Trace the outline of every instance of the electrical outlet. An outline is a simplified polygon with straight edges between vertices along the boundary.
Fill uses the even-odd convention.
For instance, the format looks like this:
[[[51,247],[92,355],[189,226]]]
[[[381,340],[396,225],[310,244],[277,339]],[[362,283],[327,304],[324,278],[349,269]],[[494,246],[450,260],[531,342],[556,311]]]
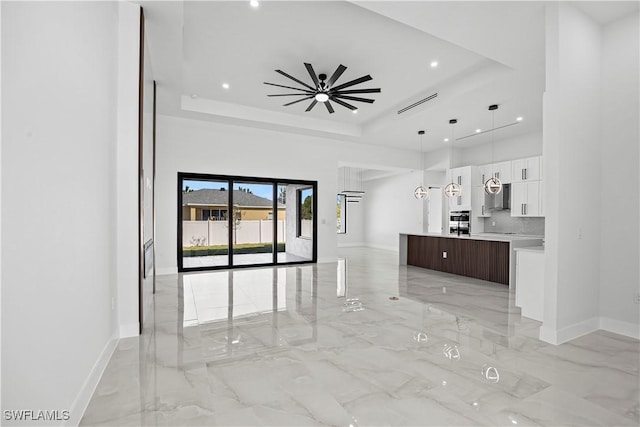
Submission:
[[[445,251],[443,251],[443,255],[442,255],[445,260],[447,257],[447,252]]]
[[[578,239],[582,239],[582,227],[579,226],[577,230],[577,237]]]
[[[635,293],[634,296],[634,303],[636,304],[640,304],[640,293]]]
[[[495,227],[496,225],[496,221],[492,221],[491,225],[493,226],[491,227]]]
[[[111,310],[114,310],[115,308],[115,297],[112,297],[111,300]]]

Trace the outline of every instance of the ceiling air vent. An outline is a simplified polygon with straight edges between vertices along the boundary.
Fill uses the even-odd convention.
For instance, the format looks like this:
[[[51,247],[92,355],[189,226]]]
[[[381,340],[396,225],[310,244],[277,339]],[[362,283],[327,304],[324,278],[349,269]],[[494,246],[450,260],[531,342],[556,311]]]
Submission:
[[[431,95],[408,106],[398,110],[397,114],[401,114],[411,109],[428,101],[433,99],[438,96],[438,93],[435,93]]]

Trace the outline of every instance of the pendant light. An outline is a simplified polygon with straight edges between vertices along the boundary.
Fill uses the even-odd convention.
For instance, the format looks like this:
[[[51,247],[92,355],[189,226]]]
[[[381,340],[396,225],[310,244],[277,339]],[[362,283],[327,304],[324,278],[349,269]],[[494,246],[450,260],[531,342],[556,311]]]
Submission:
[[[457,183],[453,182],[453,170],[452,172],[454,161],[453,163],[454,153],[454,144],[453,146],[455,140],[454,135],[454,126],[457,122],[457,119],[451,119],[449,122],[451,126],[451,145],[450,166],[450,170],[451,182],[445,187],[444,191],[445,197],[452,198],[460,196],[461,192],[461,186]]]
[[[422,130],[418,130],[418,135],[420,135],[420,151],[421,163],[420,180],[420,184],[414,191],[414,195],[416,199],[427,199],[429,194],[427,189],[423,186],[424,168],[423,145],[423,137],[426,131]]]
[[[502,189],[503,185],[499,178],[493,172],[492,175],[484,184],[484,189],[487,194],[494,195],[500,193]],[[495,112],[498,108],[497,104],[489,105],[488,109],[493,112],[492,113],[491,142],[491,160],[493,165],[494,159],[494,142],[495,120]]]

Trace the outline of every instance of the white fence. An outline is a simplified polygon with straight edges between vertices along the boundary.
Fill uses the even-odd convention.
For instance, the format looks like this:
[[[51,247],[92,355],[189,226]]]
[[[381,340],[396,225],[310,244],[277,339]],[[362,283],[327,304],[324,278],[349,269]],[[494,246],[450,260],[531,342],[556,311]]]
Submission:
[[[224,221],[183,221],[182,230],[182,242],[183,246],[200,246],[223,245],[228,244],[228,237],[229,229],[228,222]],[[244,220],[239,222],[235,229],[235,235],[234,242],[239,244],[244,243],[273,243],[273,220]],[[285,220],[278,220],[278,242],[285,242]]]

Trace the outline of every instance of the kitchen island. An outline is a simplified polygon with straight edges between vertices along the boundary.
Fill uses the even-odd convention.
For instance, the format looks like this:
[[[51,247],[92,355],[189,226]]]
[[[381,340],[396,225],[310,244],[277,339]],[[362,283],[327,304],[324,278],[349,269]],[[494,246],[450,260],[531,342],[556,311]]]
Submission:
[[[399,238],[399,265],[410,265],[489,281],[504,284],[514,288],[516,278],[514,249],[525,247],[541,246],[543,241],[542,236],[530,236],[487,233],[474,234],[470,236],[446,235],[431,233],[414,234],[400,233]]]

